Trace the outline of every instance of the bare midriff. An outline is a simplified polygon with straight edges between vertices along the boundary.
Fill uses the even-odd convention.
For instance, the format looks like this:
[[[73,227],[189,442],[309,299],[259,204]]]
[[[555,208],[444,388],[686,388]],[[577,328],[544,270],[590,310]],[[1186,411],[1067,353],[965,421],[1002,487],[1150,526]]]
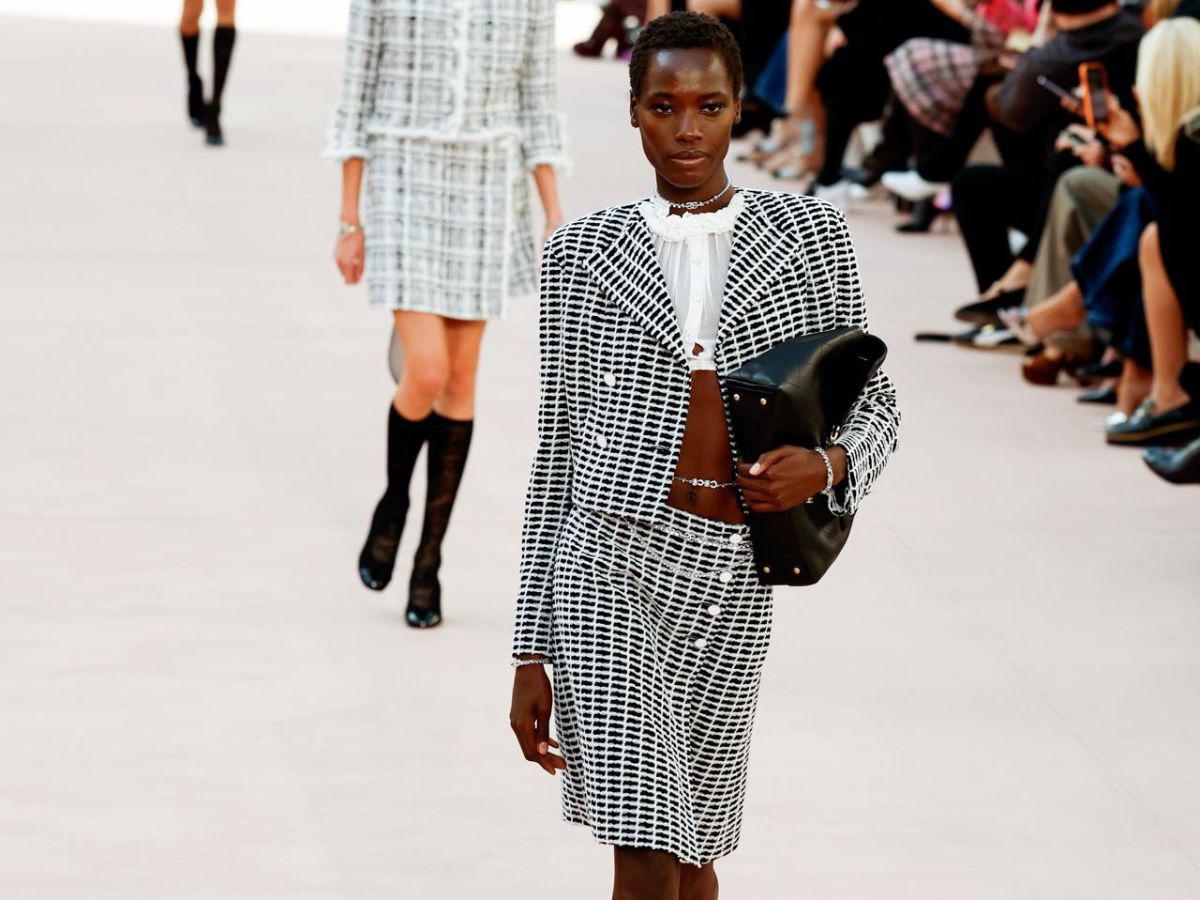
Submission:
[[[691,372],[689,407],[675,475],[679,477],[709,479],[721,483],[733,482],[735,478],[732,459],[732,448],[728,432],[723,401],[716,372],[709,369]],[[745,520],[736,490],[733,486],[716,488],[690,485],[673,479],[667,500],[668,505],[710,519],[739,523]]]

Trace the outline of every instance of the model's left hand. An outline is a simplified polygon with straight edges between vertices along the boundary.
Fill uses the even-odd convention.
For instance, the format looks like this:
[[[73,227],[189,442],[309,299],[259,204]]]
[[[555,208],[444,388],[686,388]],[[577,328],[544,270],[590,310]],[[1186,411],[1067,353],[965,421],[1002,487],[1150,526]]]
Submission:
[[[813,450],[791,445],[783,445],[763,453],[752,466],[739,459],[737,480],[749,508],[755,512],[773,512],[787,510],[802,504],[825,488],[827,477],[826,467],[820,455]],[[844,451],[836,445],[827,451],[834,466],[835,485],[839,481],[838,468],[844,457]]]
[[[551,220],[546,220],[542,235],[542,244],[544,245],[549,239],[555,230],[563,224],[563,219],[561,217]]]

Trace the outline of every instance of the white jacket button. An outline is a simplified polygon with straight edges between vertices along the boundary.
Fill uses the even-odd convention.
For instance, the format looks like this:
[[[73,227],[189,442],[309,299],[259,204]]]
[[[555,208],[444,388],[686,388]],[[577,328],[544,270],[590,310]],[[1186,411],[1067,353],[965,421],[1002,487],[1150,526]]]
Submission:
[[[595,441],[598,446],[602,448],[606,447],[608,443],[608,440],[606,436],[602,434],[596,435]]]
[[[718,576],[719,580],[723,583],[729,583],[733,577],[732,572],[728,571],[721,571]]]
[[[738,545],[742,543],[743,539],[743,535],[739,533],[735,533],[729,537],[729,542],[734,545]]]
[[[703,638],[697,638],[694,642],[694,646],[698,649],[704,649],[707,645],[707,640]]]
[[[610,387],[615,386],[616,382],[616,378],[614,374],[610,372],[606,372],[603,376],[603,379],[606,385]]]
[[[715,617],[719,615],[721,611],[721,607],[716,604],[712,604],[707,607],[707,611],[711,616]]]

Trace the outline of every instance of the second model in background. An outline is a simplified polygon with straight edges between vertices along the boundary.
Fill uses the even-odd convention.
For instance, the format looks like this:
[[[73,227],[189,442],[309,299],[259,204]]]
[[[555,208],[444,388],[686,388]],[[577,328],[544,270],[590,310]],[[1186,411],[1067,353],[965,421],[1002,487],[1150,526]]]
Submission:
[[[513,299],[534,293],[536,258],[528,183],[531,172],[539,190],[547,233],[561,223],[555,168],[566,165],[561,119],[555,107],[556,79],[553,0],[516,0],[498,5],[461,0],[352,0],[341,91],[329,128],[325,156],[343,161],[343,191],[336,261],[347,284],[366,276],[370,305],[393,312],[393,326],[404,360],[389,410],[386,490],[376,507],[358,565],[360,579],[371,590],[383,590],[390,582],[409,505],[409,483],[421,446],[427,445],[428,489],[421,537],[410,578],[406,622],[421,629],[441,623],[441,547],[466,462],[473,427],[476,372],[486,320],[502,317]],[[365,171],[365,216],[360,220],[360,191]]]
[[[217,24],[213,34],[213,56],[212,87],[209,99],[205,100],[203,84],[198,71],[198,57],[200,34],[200,20],[204,7],[204,0],[184,0],[181,14],[180,31],[188,84],[187,99],[188,116],[193,126],[204,129],[206,143],[211,146],[223,146],[224,138],[220,124],[221,104],[236,37],[235,12],[236,0],[216,0]]]

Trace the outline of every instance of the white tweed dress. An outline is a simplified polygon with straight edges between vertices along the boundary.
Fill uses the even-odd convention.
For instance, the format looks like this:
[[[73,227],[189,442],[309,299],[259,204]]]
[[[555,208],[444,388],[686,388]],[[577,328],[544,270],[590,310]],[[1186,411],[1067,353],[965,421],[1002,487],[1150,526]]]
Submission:
[[[531,167],[544,163],[566,168],[561,120],[555,108],[554,0],[352,0],[341,95],[330,121],[325,156],[337,159],[367,158],[365,191],[366,277],[369,304],[380,308],[429,312],[463,320],[504,317],[511,300],[533,294],[536,285],[534,240],[529,185]]]

